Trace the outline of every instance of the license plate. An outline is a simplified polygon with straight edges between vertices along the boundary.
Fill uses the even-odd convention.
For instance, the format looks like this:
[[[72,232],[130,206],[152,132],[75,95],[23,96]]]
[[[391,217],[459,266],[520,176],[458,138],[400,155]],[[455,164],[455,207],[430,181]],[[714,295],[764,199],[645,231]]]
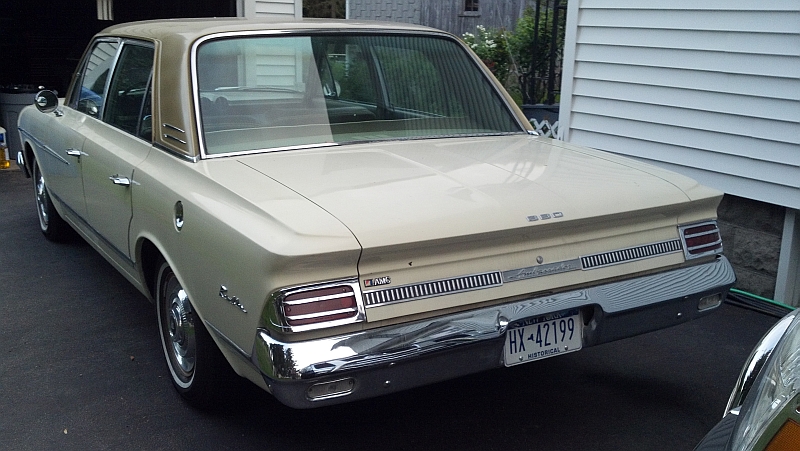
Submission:
[[[576,351],[582,349],[582,324],[579,310],[573,309],[515,322],[513,328],[509,328],[506,334],[504,357],[506,366],[510,366]]]

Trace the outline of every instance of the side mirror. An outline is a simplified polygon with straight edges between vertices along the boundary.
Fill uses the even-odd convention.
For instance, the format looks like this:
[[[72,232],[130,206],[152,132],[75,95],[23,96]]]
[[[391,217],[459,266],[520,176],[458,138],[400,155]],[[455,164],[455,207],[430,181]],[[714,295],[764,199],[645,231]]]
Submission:
[[[49,113],[54,112],[58,108],[59,104],[58,98],[55,92],[48,90],[42,90],[37,93],[34,102],[38,110],[44,113]]]

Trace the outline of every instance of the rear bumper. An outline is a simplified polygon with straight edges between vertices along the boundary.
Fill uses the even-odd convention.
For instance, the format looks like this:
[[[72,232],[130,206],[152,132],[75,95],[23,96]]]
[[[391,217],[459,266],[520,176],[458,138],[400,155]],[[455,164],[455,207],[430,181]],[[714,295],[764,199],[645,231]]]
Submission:
[[[581,308],[583,319],[583,347],[591,346],[679,324],[710,312],[712,308],[700,312],[698,305],[702,298],[718,293],[721,300],[735,281],[734,271],[725,256],[720,256],[712,262],[583,289],[398,325],[384,327],[340,336],[302,342],[288,343],[277,340],[265,329],[258,330],[252,361],[261,372],[272,394],[282,403],[295,408],[309,408],[373,397],[503,366],[505,334],[509,326],[518,320],[574,308]]]

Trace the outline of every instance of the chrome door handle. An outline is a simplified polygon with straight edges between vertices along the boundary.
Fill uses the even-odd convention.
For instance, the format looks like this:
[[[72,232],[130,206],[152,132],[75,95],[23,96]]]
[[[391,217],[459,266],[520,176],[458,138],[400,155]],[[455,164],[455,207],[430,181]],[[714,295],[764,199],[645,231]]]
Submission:
[[[131,182],[129,178],[121,176],[117,175],[110,176],[109,178],[115,185],[124,186],[130,186]]]
[[[80,157],[82,154],[83,153],[79,150],[72,148],[70,148],[66,150],[66,154],[70,156],[76,157]]]

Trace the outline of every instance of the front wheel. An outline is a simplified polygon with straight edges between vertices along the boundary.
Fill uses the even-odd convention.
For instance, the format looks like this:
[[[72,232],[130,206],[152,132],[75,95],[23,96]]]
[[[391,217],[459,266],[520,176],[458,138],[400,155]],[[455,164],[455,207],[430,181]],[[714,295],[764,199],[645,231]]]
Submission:
[[[155,297],[161,342],[173,384],[178,392],[193,406],[205,408],[217,401],[216,396],[224,381],[222,380],[229,366],[203,324],[170,266],[163,262],[157,274],[156,293]]]
[[[65,241],[70,231],[70,227],[58,213],[53,204],[38,162],[39,161],[33,160],[33,175],[36,203],[40,229],[43,234],[48,240],[56,242]]]

